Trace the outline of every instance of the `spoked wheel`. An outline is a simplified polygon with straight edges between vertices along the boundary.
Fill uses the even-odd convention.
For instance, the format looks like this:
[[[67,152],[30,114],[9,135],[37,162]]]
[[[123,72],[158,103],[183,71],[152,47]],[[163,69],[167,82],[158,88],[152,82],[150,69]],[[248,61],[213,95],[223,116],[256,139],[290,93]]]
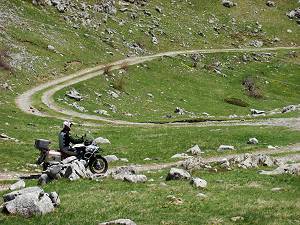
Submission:
[[[95,159],[91,162],[89,167],[92,173],[99,174],[105,173],[106,172],[108,168],[108,164],[106,159],[103,157],[99,155],[95,156]]]

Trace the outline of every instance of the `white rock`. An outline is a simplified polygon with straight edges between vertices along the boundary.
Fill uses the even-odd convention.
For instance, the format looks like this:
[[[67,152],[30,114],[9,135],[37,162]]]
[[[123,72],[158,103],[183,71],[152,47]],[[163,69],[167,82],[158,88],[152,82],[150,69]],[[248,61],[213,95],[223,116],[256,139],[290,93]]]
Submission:
[[[273,145],[268,145],[267,149],[268,148],[269,149],[276,150],[276,147],[272,146]]]
[[[135,222],[129,219],[120,219],[116,220],[108,222],[99,223],[98,225],[137,225]]]
[[[191,175],[185,170],[177,168],[171,168],[171,169],[168,174],[166,180],[175,180],[186,179],[190,179],[191,177]]]
[[[53,51],[55,50],[55,47],[51,45],[49,45],[48,44],[47,49]]]
[[[22,180],[20,180],[10,186],[9,189],[10,190],[16,190],[20,189],[25,188],[25,182]]]
[[[117,156],[113,155],[108,155],[103,157],[107,160],[108,164],[110,162],[118,161],[119,159]]]
[[[186,151],[188,153],[192,153],[190,154],[197,155],[203,153],[198,145],[196,145]]]
[[[182,159],[186,159],[192,157],[190,156],[185,153],[179,153],[174,155],[170,158],[174,159],[178,158]]]
[[[235,150],[234,146],[226,145],[220,145],[218,149],[218,151]]]
[[[278,188],[272,188],[271,190],[272,192],[276,192],[283,191],[283,188],[282,188],[276,187]]]
[[[194,186],[198,188],[206,188],[207,186],[207,181],[206,181],[203,179],[199,178],[195,177],[197,178],[192,178],[192,179],[190,183]]]
[[[108,139],[101,137],[96,138],[94,141],[96,144],[111,144],[111,143]]]
[[[206,197],[208,196],[203,193],[198,193],[196,196],[201,199],[203,199],[208,198]]]
[[[256,145],[260,142],[256,139],[258,138],[250,138],[247,143],[249,144]]]

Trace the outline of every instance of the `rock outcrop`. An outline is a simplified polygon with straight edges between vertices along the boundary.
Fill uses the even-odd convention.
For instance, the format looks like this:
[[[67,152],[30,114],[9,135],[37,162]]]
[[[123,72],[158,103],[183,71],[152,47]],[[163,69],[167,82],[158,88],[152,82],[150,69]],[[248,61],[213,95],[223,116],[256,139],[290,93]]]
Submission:
[[[39,187],[29,187],[24,189],[23,189],[6,194],[3,197],[4,201],[4,205],[2,207],[3,212],[10,214],[22,216],[28,218],[37,215],[43,215],[49,213],[53,211],[55,207],[59,206],[60,202],[59,196],[56,192],[52,192],[49,194],[44,192],[44,190]]]

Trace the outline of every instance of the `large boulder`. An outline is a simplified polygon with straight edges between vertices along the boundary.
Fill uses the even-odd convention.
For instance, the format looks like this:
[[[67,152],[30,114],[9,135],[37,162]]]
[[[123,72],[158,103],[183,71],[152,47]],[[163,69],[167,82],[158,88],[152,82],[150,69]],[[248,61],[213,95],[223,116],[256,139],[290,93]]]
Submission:
[[[292,164],[285,164],[280,166],[274,170],[270,171],[260,171],[260,174],[267,175],[276,175],[285,174],[300,175],[300,163],[296,163]]]
[[[137,224],[133,221],[129,219],[119,219],[117,220],[116,220],[108,222],[99,223],[98,225],[135,225]]]
[[[50,193],[50,195],[46,193],[39,187],[31,187],[20,190],[12,192],[7,194],[3,196],[4,201],[3,210],[4,212],[15,215],[19,215],[25,217],[31,217],[37,215],[43,215],[52,212],[54,209],[54,207],[59,205],[60,201],[57,193],[55,192]]]
[[[111,144],[111,143],[108,139],[101,137],[96,138],[94,141],[96,144]]]
[[[168,174],[166,178],[167,182],[169,180],[173,180],[190,179],[191,177],[191,176],[186,170],[177,168],[171,168],[171,169]]]
[[[29,187],[27,188],[11,192],[7,194],[6,194],[3,196],[4,202],[10,201],[16,198],[17,196],[22,195],[29,193],[33,193],[38,196],[42,193],[44,193],[43,189],[42,189],[39,187]]]
[[[8,212],[10,214],[15,214],[20,215],[24,217],[30,217],[36,215],[42,215],[53,211],[54,207],[50,198],[46,194],[42,195],[37,195],[34,193],[29,193],[17,196],[16,197],[16,198],[4,204],[4,211]]]

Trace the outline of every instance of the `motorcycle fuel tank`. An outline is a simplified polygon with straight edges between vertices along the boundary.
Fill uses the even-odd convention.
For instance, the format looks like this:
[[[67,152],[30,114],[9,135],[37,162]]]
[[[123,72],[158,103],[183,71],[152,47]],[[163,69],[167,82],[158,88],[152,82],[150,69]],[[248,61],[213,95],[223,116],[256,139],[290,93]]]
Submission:
[[[56,151],[50,150],[49,152],[48,150],[45,161],[48,162],[55,161],[60,162],[61,160],[61,153]]]

